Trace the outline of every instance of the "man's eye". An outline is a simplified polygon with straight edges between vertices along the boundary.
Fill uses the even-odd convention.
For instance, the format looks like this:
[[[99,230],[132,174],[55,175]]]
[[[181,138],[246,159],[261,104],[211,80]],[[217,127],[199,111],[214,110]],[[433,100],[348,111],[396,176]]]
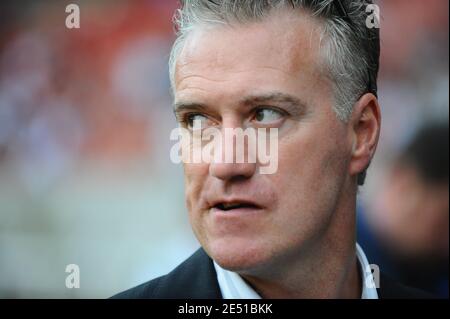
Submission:
[[[281,112],[274,109],[268,108],[260,108],[255,112],[255,116],[254,119],[258,122],[262,124],[269,124],[275,122],[279,120],[284,116]]]
[[[188,114],[185,121],[186,125],[189,129],[199,129],[203,128],[207,126],[208,118],[205,116],[201,114]]]

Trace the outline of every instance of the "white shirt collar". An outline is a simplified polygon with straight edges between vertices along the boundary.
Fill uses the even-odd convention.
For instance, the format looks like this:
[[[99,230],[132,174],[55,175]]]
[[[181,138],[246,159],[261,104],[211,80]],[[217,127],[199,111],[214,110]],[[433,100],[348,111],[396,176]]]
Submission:
[[[214,265],[217,275],[219,285],[223,299],[262,299],[237,273],[221,268],[214,260]],[[361,273],[364,274],[362,280],[362,292],[361,299],[378,299],[378,295],[372,274],[370,265],[364,252],[360,246],[356,242],[356,253],[361,269]]]
[[[361,268],[362,280],[362,292],[361,299],[379,299],[377,289],[376,282],[372,273],[372,268],[368,261],[368,260],[361,246],[356,242],[356,254]]]

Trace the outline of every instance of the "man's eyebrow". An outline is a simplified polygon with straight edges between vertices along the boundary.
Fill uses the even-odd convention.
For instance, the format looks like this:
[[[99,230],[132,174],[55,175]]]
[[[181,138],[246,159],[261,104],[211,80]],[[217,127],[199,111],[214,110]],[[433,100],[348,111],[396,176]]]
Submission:
[[[288,108],[288,110],[295,114],[296,113],[303,114],[306,110],[306,104],[300,99],[292,95],[280,92],[275,92],[266,94],[258,95],[253,95],[246,97],[241,100],[242,105],[250,106],[259,105],[267,103],[269,104],[274,103],[278,103],[282,106]]]
[[[179,102],[175,102],[173,105],[173,110],[175,114],[176,114],[183,111],[184,110],[200,110],[198,111],[204,110],[207,108],[206,105],[202,104],[203,103],[189,102],[185,102],[181,101]]]
[[[306,111],[306,105],[303,101],[296,97],[292,95],[280,92],[275,92],[271,93],[254,95],[250,95],[240,100],[239,104],[244,106],[249,107],[257,105],[270,104],[282,104],[279,106],[284,107],[294,115],[303,115]],[[208,106],[202,103],[186,101],[178,101],[173,104],[173,110],[176,115],[186,110],[191,111],[203,111],[209,108]]]

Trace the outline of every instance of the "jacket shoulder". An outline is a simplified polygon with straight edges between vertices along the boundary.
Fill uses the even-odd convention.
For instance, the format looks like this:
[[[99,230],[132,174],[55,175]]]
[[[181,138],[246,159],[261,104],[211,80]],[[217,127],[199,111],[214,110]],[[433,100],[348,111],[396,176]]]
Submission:
[[[431,294],[419,289],[407,286],[401,283],[396,281],[388,276],[381,273],[380,276],[380,288],[377,289],[378,293],[380,299],[431,299],[436,298]]]
[[[111,297],[111,299],[143,299],[156,298],[153,293],[158,286],[160,281],[167,276],[161,276],[132,288],[119,293]]]
[[[112,297],[114,299],[147,299],[151,298],[162,299],[218,299],[222,298],[217,280],[216,273],[211,259],[201,247],[190,257],[165,276],[159,277],[120,293]]]

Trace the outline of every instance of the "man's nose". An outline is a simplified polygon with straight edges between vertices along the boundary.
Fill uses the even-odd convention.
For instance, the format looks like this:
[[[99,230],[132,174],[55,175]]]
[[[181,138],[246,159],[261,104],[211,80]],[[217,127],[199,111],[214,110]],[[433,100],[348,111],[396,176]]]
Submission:
[[[209,173],[213,176],[224,181],[239,179],[250,179],[255,173],[257,165],[254,159],[256,150],[249,144],[247,139],[241,139],[236,137],[232,131],[227,131],[236,127],[230,126],[225,129],[225,133],[223,132],[221,141],[222,147],[218,150],[220,154],[220,160],[210,162]]]
[[[221,180],[226,181],[237,179],[247,179],[251,178],[254,174],[256,169],[256,163],[211,163],[209,167],[209,171],[211,175]]]

